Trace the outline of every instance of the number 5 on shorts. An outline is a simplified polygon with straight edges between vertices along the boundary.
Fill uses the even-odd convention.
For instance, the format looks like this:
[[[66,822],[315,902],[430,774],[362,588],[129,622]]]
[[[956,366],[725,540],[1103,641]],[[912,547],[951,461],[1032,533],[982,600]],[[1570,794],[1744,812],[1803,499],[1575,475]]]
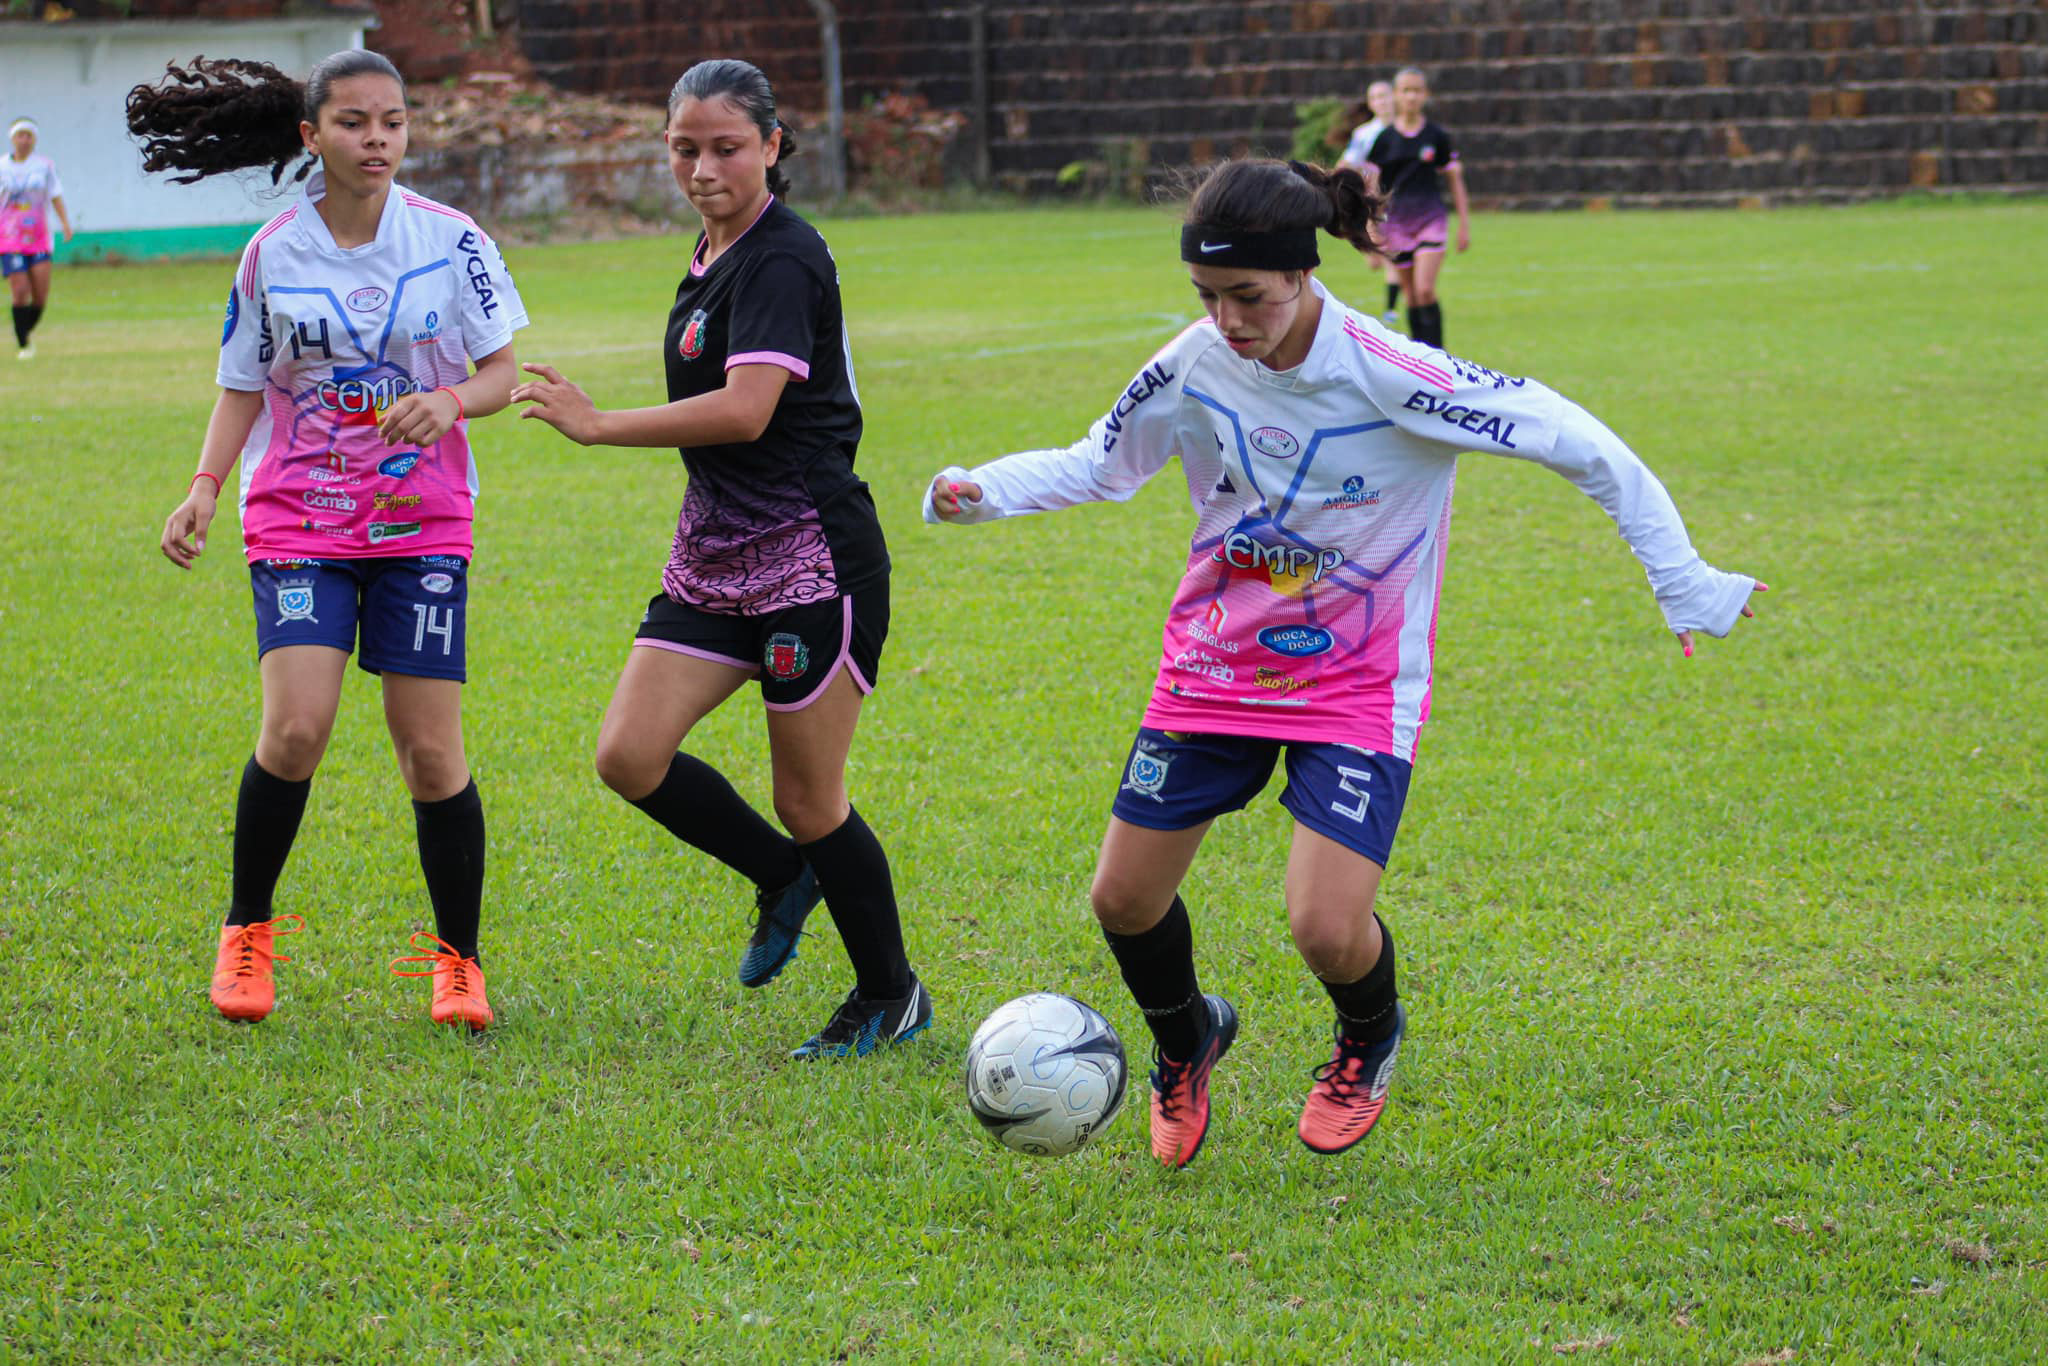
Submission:
[[[1332,801],[1330,809],[1335,813],[1344,816],[1355,822],[1363,824],[1370,801],[1370,794],[1353,784],[1353,779],[1370,783],[1372,775],[1369,771],[1338,765],[1340,791],[1358,799],[1355,807]]]

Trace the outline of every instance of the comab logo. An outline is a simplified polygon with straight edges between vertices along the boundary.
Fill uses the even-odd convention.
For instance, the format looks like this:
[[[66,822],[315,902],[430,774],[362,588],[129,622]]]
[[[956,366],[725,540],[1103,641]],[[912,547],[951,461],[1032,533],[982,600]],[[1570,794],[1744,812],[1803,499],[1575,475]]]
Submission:
[[[694,360],[703,353],[708,325],[708,317],[704,310],[698,309],[689,316],[679,338],[678,349],[679,355],[686,360]]]

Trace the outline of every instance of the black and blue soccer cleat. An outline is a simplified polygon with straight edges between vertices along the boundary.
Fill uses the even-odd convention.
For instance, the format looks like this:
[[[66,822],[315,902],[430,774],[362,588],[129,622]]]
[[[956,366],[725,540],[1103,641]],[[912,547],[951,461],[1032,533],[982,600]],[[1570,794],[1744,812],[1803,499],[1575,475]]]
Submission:
[[[803,924],[822,896],[813,870],[806,862],[793,882],[778,890],[763,890],[757,893],[758,919],[739,964],[738,978],[743,987],[758,988],[773,980],[796,955]]]
[[[864,1057],[885,1046],[907,1042],[928,1027],[933,1016],[930,995],[913,975],[909,992],[899,998],[871,998],[852,991],[823,1029],[791,1051],[791,1058]]]

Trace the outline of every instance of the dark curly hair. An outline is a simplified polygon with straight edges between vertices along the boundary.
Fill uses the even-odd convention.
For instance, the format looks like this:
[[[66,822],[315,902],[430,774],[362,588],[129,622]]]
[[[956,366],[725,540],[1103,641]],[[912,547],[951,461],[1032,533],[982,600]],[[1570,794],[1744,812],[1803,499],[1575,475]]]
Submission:
[[[673,86],[666,105],[671,119],[682,99],[724,98],[754,124],[765,142],[780,127],[782,134],[777,164],[767,169],[767,188],[774,194],[785,195],[790,184],[780,165],[798,151],[794,131],[777,117],[774,93],[764,73],[750,63],[737,59],[712,59],[693,64]]]
[[[1188,198],[1184,221],[1254,232],[1308,227],[1325,230],[1363,250],[1378,249],[1372,231],[1384,214],[1385,200],[1370,193],[1362,175],[1347,166],[1332,171],[1306,162],[1235,158],[1183,177],[1180,192]]]
[[[404,78],[386,57],[363,49],[333,54],[315,65],[303,84],[268,63],[197,56],[186,68],[170,63],[161,82],[134,86],[126,98],[128,131],[141,142],[146,172],[179,171],[172,181],[183,184],[248,167],[269,166],[274,185],[305,152],[298,126],[302,120],[316,123],[336,80],[367,74],[389,76],[404,90]],[[302,181],[315,166],[310,156],[291,178]]]

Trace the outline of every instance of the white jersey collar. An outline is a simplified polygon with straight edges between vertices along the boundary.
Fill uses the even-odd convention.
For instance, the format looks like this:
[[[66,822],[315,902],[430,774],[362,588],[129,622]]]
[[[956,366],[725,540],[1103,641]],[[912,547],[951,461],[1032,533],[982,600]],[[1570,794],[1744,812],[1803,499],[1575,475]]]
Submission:
[[[375,237],[369,242],[357,247],[344,249],[337,245],[324,219],[318,211],[317,204],[326,194],[324,172],[316,169],[305,184],[301,197],[302,212],[297,215],[297,221],[308,244],[322,254],[344,259],[358,258],[375,252],[395,238],[406,195],[411,192],[395,182],[391,186],[384,205]]]

